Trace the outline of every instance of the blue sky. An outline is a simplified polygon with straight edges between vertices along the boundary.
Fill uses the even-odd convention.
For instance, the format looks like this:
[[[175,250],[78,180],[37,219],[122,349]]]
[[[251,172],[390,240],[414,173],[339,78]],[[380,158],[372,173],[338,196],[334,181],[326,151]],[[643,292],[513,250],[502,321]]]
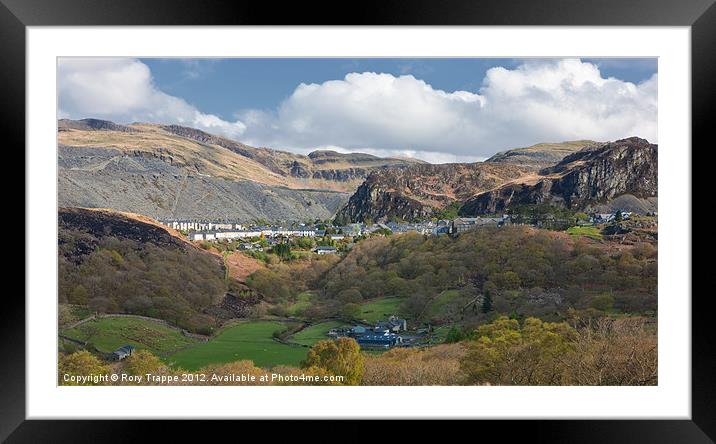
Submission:
[[[435,88],[447,91],[463,90],[478,93],[487,70],[497,66],[513,69],[522,63],[525,59],[497,58],[478,58],[376,59],[367,58],[351,59],[319,58],[274,59],[270,58],[202,59],[139,59],[151,69],[157,86],[166,92],[183,98],[200,109],[213,113],[225,119],[231,119],[239,110],[252,108],[270,110],[275,108],[294,91],[299,83],[321,83],[329,80],[342,79],[350,72],[368,72],[387,73],[397,76],[410,74],[427,82]],[[605,58],[601,59],[582,59],[582,61],[595,63],[605,77],[615,77],[635,84],[648,79],[657,71],[657,58],[634,59]]]
[[[409,156],[437,163],[481,160],[501,150],[546,142],[586,139],[604,141],[639,135],[657,144],[657,59],[502,58],[358,59],[345,58],[253,59],[194,59],[62,58],[58,60],[58,115],[62,118],[100,118],[122,123],[141,122],[182,124],[253,145],[306,153],[318,149],[332,149],[343,152],[364,152],[384,156]]]

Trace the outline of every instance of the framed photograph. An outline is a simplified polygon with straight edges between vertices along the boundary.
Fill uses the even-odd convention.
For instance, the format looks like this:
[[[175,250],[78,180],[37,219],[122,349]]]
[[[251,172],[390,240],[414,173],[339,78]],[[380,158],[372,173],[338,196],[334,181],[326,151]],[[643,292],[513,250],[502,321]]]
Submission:
[[[469,2],[363,5],[353,17],[242,3],[106,2],[2,0],[3,127],[12,147],[25,146],[25,301],[8,297],[2,372],[2,438],[14,442],[122,440],[139,436],[116,419],[504,419],[532,421],[514,432],[532,438],[535,432],[570,441],[603,442],[711,442],[716,437],[713,339],[704,298],[692,298],[692,146],[706,138],[714,94],[716,11],[712,0],[681,2]],[[502,421],[483,421],[484,426],[504,430]],[[77,419],[83,421],[84,436],[77,436]]]

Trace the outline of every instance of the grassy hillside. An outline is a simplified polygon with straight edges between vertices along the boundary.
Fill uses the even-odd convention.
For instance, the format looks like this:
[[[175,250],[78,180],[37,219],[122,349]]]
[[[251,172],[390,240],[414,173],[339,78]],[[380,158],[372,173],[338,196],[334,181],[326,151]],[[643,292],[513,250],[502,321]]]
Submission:
[[[221,258],[197,248],[160,226],[117,213],[76,209],[61,209],[59,215],[59,275],[59,301],[86,307],[92,312],[137,314],[166,320],[172,324],[208,334],[214,323],[210,317],[202,313],[204,309],[216,303],[226,292],[225,274]]]
[[[286,324],[273,321],[254,321],[241,323],[225,329],[210,341],[179,352],[169,357],[167,361],[178,367],[188,370],[196,370],[209,364],[224,363],[247,359],[252,360],[257,366],[266,368],[281,364],[296,366],[306,357],[307,349],[303,347],[294,347],[277,342],[273,338],[274,332],[286,330]]]
[[[140,349],[146,349],[159,356],[167,355],[194,344],[198,340],[184,336],[177,330],[157,322],[142,319],[116,317],[118,318],[105,318],[88,322],[71,329],[63,331],[63,335],[73,339],[87,342],[103,353],[111,352],[124,345],[132,345]]]

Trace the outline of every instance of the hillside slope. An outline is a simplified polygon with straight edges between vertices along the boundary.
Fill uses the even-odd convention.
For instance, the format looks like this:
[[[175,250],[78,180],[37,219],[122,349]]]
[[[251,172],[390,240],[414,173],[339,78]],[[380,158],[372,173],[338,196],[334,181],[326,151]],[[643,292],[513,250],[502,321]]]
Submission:
[[[190,128],[172,125],[168,126],[145,124],[122,125],[95,119],[87,119],[79,121],[60,120],[58,139],[59,206],[104,207],[145,214],[155,218],[184,218],[235,219],[248,222],[257,219],[296,221],[330,218],[345,202],[349,195],[372,170],[391,167],[399,168],[416,162],[400,159],[384,159],[364,154],[343,154],[327,151],[317,151],[307,156],[264,148],[256,148]]]
[[[60,208],[58,212],[58,273],[59,301],[88,307],[92,311],[111,313],[131,313],[164,319],[174,324],[197,331],[210,327],[215,321],[203,311],[221,302],[226,292],[225,273],[221,258],[198,248],[157,223],[140,216],[107,210]]]
[[[353,190],[372,170],[390,167],[400,167],[423,162],[418,160],[413,160],[393,158],[384,158],[362,153],[340,153],[328,150],[320,150],[314,151],[307,155],[303,155],[269,148],[256,148],[228,139],[206,133],[200,130],[176,125],[164,125],[161,129],[175,135],[202,143],[222,147],[262,165],[273,173],[289,179],[283,181],[289,186],[301,188],[315,187],[346,191]]]

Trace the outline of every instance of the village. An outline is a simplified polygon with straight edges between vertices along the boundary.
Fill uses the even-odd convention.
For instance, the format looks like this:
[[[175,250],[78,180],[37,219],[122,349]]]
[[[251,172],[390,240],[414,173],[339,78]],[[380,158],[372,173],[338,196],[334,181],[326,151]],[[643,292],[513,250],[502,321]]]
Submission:
[[[333,254],[339,251],[334,245],[341,242],[348,244],[360,237],[375,234],[394,234],[410,232],[433,236],[446,235],[458,235],[463,232],[482,227],[512,225],[516,224],[542,227],[551,220],[533,220],[514,215],[503,214],[489,217],[460,217],[453,219],[430,220],[421,222],[399,222],[393,221],[372,224],[354,223],[342,226],[326,223],[282,225],[260,225],[221,221],[196,221],[160,220],[162,224],[186,234],[190,241],[224,241],[245,240],[239,244],[239,250],[252,250],[263,251],[264,246],[258,241],[265,240],[263,244],[268,247],[281,243],[286,239],[297,238],[313,238],[325,241],[326,245],[318,245],[312,250],[318,254]],[[616,221],[627,220],[632,216],[631,212],[616,211],[612,213],[594,213],[587,216],[582,222],[586,224],[604,224]]]

